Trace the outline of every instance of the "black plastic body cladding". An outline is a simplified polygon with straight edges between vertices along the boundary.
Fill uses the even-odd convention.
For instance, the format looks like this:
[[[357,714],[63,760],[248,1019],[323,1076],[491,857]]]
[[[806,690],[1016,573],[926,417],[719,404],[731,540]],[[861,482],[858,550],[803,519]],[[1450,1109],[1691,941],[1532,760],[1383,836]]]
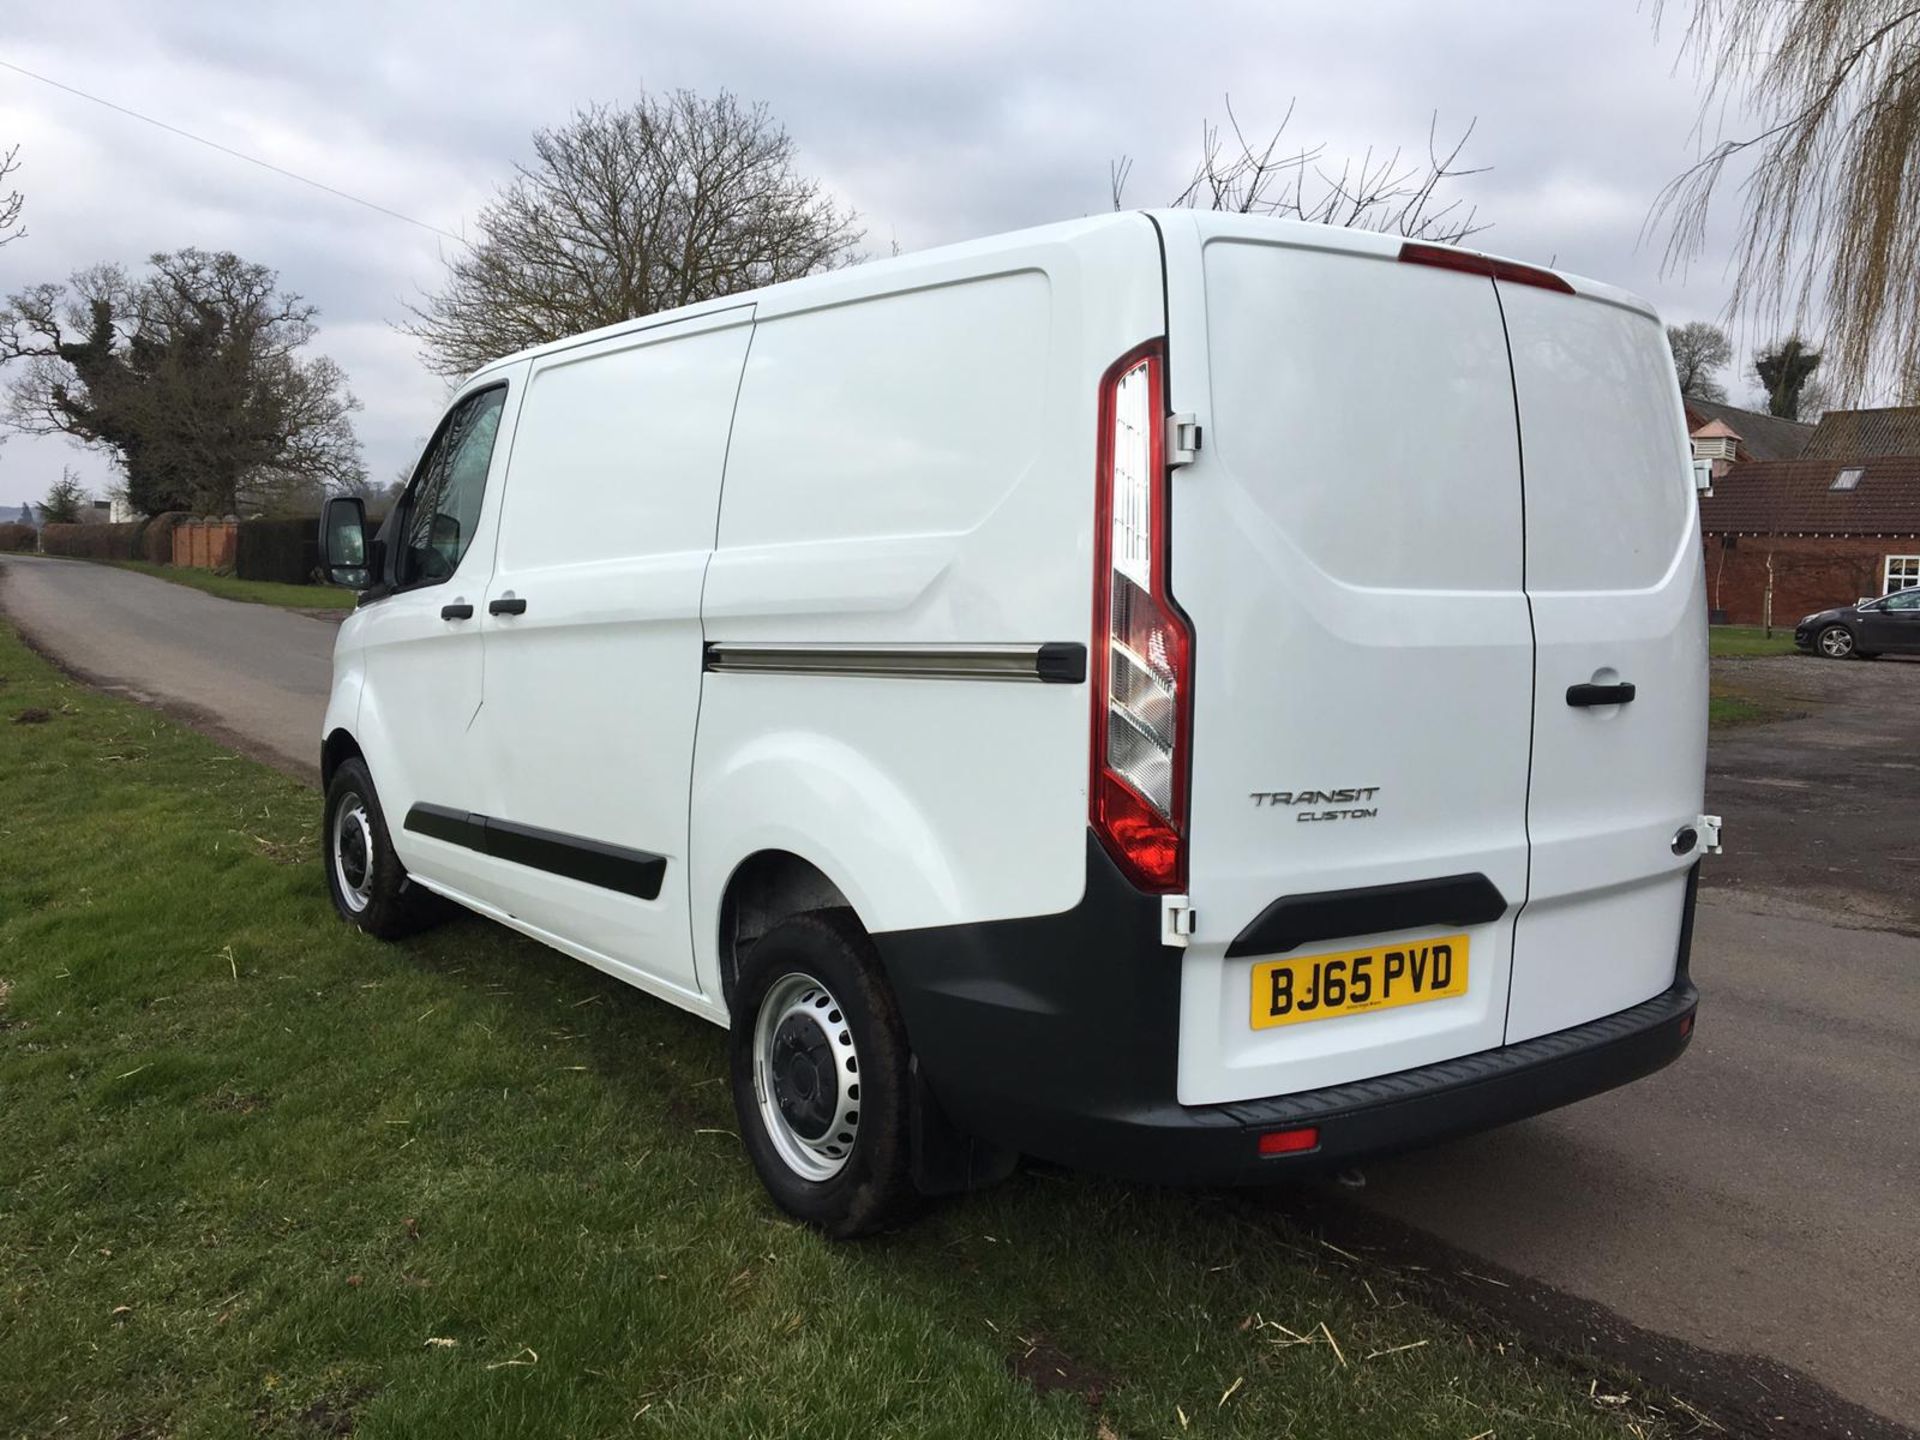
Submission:
[[[1182,951],[1159,944],[1160,899],[1135,891],[1089,834],[1086,892],[1075,909],[1054,915],[874,935],[925,1081],[954,1122],[985,1139],[1041,1158],[1124,1177],[1174,1184],[1268,1182],[1484,1129],[1588,1097],[1658,1070],[1685,1051],[1698,997],[1686,970],[1694,901],[1690,879],[1671,989],[1634,1007],[1564,1031],[1411,1070],[1297,1094],[1218,1105],[1181,1106],[1176,1091]],[[1321,1130],[1317,1150],[1262,1158],[1256,1142],[1265,1131],[1312,1125]]]

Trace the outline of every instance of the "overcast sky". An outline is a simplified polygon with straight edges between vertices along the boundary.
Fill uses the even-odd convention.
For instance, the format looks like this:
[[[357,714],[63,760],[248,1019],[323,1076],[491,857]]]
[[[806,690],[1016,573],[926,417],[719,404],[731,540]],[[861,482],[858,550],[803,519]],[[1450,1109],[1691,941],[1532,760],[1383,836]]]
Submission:
[[[9,8],[0,58],[455,232],[529,151],[529,133],[592,101],[623,102],[645,88],[727,89],[769,105],[796,139],[802,165],[861,213],[872,251],[911,250],[1106,209],[1110,156],[1135,156],[1129,203],[1161,204],[1192,166],[1203,116],[1220,117],[1225,93],[1248,129],[1273,124],[1297,97],[1291,137],[1339,156],[1378,146],[1423,149],[1432,112],[1445,132],[1478,121],[1467,159],[1490,169],[1458,187],[1491,227],[1475,244],[1622,284],[1654,300],[1670,320],[1714,317],[1725,299],[1724,255],[1717,245],[1686,279],[1659,276],[1660,247],[1640,244],[1641,225],[1661,186],[1692,159],[1699,94],[1691,66],[1676,66],[1677,32],[1655,35],[1644,0],[1484,0],[1474,5],[1385,0],[1368,3],[1068,4],[823,0],[807,5],[572,3],[233,5],[204,0]],[[390,329],[407,298],[436,283],[444,240],[8,71],[0,70],[0,145],[20,144],[28,237],[0,249],[0,292],[59,277],[82,265],[193,245],[259,260],[321,308],[318,348],[343,364],[364,407],[356,419],[371,476],[384,483],[406,463],[436,419],[446,389],[419,366],[412,342]],[[0,505],[38,499],[67,462],[104,489],[109,467],[64,441],[13,437],[0,450]]]

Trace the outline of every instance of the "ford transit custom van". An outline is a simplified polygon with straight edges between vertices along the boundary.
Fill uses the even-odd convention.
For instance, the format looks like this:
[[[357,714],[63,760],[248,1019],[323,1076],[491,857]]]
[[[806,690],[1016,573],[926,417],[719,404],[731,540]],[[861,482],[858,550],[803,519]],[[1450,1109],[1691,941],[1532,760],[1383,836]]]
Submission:
[[[339,637],[322,745],[327,883],[341,916],[377,936],[406,935],[451,900],[724,1027],[744,1148],[778,1205],[838,1236],[874,1230],[926,1195],[990,1182],[1023,1154],[1153,1182],[1268,1182],[1531,1115],[1651,1073],[1686,1048],[1697,998],[1687,970],[1696,867],[1718,832],[1702,811],[1708,666],[1698,525],[1683,414],[1661,323],[1646,303],[1605,285],[1464,250],[1266,219],[1178,211],[1106,215],[839,271],[629,322],[497,360],[461,387],[377,536],[356,499],[330,502],[320,537],[331,577],[362,592]]]

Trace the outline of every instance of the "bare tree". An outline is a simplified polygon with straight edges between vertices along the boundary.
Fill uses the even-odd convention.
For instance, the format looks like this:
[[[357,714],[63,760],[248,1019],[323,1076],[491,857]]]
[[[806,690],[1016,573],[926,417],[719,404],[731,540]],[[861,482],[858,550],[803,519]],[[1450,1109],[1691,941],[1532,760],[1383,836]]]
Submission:
[[[15,188],[0,196],[0,247],[26,235],[24,227],[20,222],[24,207],[24,195]],[[15,145],[0,155],[0,186],[19,168],[19,146]]]
[[[280,291],[275,271],[228,254],[189,249],[151,257],[149,275],[137,280],[113,264],[81,270],[64,283],[43,283],[15,293],[0,310],[0,361],[17,364],[8,389],[7,419],[16,431],[66,435],[109,451],[125,476],[128,499],[143,514],[175,509],[219,512],[310,506],[322,491],[347,487],[365,474],[349,416],[358,406],[333,360],[300,354],[316,333],[315,308],[296,295]]]
[[[1726,390],[1715,374],[1731,362],[1732,345],[1725,331],[1709,322],[1695,321],[1682,326],[1667,326],[1667,333],[1682,396],[1714,402],[1726,402]]]
[[[1716,135],[1700,159],[1666,187],[1649,218],[1649,227],[1667,227],[1666,268],[1681,268],[1703,248],[1711,205],[1738,160],[1742,212],[1734,289],[1727,312],[1770,328],[1803,324],[1818,304],[1828,337],[1829,383],[1845,399],[1886,385],[1904,394],[1920,389],[1920,265],[1913,262],[1913,236],[1920,231],[1920,5],[1911,0],[1692,0],[1684,47],[1706,80],[1701,134],[1712,119]],[[1743,99],[1754,117],[1752,133],[1727,137],[1723,116]],[[1656,22],[1666,5],[1656,0]]]
[[[428,367],[443,375],[462,375],[503,354],[607,324],[832,268],[851,260],[862,237],[853,212],[841,208],[818,182],[795,172],[793,141],[761,105],[747,105],[725,91],[712,99],[680,90],[623,108],[595,107],[579,112],[564,126],[534,135],[535,165],[523,166],[478,216],[478,243],[446,260],[446,281],[398,328],[420,341]]]
[[[1291,100],[1281,120],[1264,139],[1248,139],[1228,97],[1224,102],[1227,126],[1203,121],[1200,155],[1186,184],[1168,202],[1175,207],[1273,216],[1456,244],[1487,227],[1476,223],[1476,209],[1441,193],[1454,182],[1484,170],[1459,163],[1475,126],[1471,122],[1450,145],[1439,139],[1437,115],[1430,123],[1426,160],[1408,159],[1401,148],[1383,152],[1369,148],[1357,159],[1327,162],[1325,144],[1292,148],[1283,143],[1297,103]],[[1112,208],[1121,209],[1134,162],[1124,155],[1109,163]]]

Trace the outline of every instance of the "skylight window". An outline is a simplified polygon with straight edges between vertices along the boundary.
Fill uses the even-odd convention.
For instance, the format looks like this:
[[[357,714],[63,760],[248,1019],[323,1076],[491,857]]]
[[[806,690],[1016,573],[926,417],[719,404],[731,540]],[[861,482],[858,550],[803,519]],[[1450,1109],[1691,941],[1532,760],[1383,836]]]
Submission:
[[[1864,468],[1853,467],[1840,470],[1830,487],[1831,491],[1851,491],[1856,489],[1864,475]]]

